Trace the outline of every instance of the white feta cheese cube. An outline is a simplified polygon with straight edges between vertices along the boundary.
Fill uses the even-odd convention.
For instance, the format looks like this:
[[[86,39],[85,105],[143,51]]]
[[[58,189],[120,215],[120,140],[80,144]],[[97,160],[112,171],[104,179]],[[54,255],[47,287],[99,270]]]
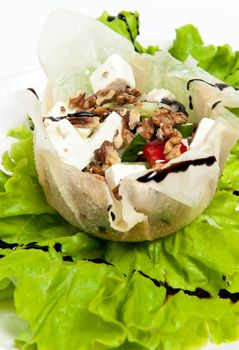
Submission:
[[[81,167],[81,165],[83,158],[81,155],[81,153],[84,155],[88,148],[85,143],[83,139],[79,134],[74,127],[67,119],[63,119],[57,122],[45,119],[44,123],[46,127],[46,131],[49,138],[51,142],[58,154],[61,159],[66,163],[77,167]]]
[[[90,80],[94,93],[102,89],[114,88],[119,89],[123,89],[127,86],[131,87],[135,87],[135,81],[132,68],[120,55],[113,54],[91,75]]]
[[[101,146],[105,140],[112,142],[117,129],[118,129],[122,121],[121,116],[115,112],[112,112],[100,126],[96,130],[91,137],[86,138],[82,137],[75,127],[66,119],[61,120],[56,122],[46,118],[44,122],[48,136],[59,156],[65,163],[74,166],[80,170],[84,169],[92,160],[94,156],[94,151]]]

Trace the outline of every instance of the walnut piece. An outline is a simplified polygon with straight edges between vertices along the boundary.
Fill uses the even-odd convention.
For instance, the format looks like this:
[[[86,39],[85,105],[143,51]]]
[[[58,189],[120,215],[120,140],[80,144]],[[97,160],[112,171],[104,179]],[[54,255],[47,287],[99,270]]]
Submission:
[[[141,94],[140,90],[136,88],[132,88],[128,87],[127,89],[126,87],[126,91],[127,93],[136,97],[140,97],[141,95]]]
[[[151,118],[152,118],[154,124],[161,127],[166,124],[166,125],[170,125],[172,126],[175,124],[182,124],[186,122],[187,121],[187,117],[184,113],[180,112],[175,112],[168,108],[160,108],[162,109],[157,109],[153,114]]]
[[[148,141],[150,141],[154,133],[154,125],[152,119],[153,118],[145,118],[140,124],[137,130],[138,133],[144,138]]]
[[[122,135],[124,142],[124,146],[125,146],[132,142],[132,141],[134,137],[133,135],[126,125],[123,125],[122,130]]]
[[[105,89],[103,90],[99,90],[96,94],[96,102],[98,106],[100,106],[105,103],[111,102],[112,101],[116,98],[117,92],[117,90],[115,89]]]
[[[181,155],[181,149],[180,151],[181,145],[181,143],[178,144],[172,147],[171,151],[166,155],[165,156],[166,159],[169,160],[173,159]]]
[[[83,105],[83,109],[87,110],[96,106],[96,97],[94,95],[90,95],[85,101]]]
[[[101,165],[105,164],[107,165],[111,165],[122,162],[119,156],[119,155],[112,142],[106,141],[104,141],[101,146],[101,147],[95,150],[94,152],[94,156],[96,164]]]
[[[124,141],[122,133],[123,131],[123,125],[121,124],[119,128],[117,130],[115,136],[113,140],[113,143],[116,149],[118,150],[124,147]]]
[[[168,140],[165,144],[164,151],[165,158],[168,160],[172,159],[180,155],[181,154],[180,147],[181,149],[182,134],[176,129],[172,129],[172,132]]]
[[[133,130],[140,122],[140,114],[139,110],[135,109],[131,109],[129,113],[129,120],[128,124],[130,129]]]
[[[111,111],[111,110],[105,107],[100,106],[96,106],[98,107],[94,108],[93,112],[94,114],[99,116],[101,119],[105,119]]]
[[[117,96],[116,100],[119,105],[130,104],[134,103],[138,100],[137,99],[134,95],[131,95],[126,92],[123,92]]]
[[[69,103],[68,101],[69,107],[74,108],[83,108],[83,105],[85,101],[85,93],[81,92],[79,94],[69,99]]]

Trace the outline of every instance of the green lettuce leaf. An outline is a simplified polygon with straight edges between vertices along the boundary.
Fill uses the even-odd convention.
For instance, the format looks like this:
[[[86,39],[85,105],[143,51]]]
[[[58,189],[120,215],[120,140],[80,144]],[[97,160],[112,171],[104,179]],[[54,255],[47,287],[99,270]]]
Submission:
[[[77,232],[79,230],[68,223],[53,209],[47,203],[43,191],[38,182],[34,159],[33,146],[33,132],[23,125],[9,131],[8,135],[16,139],[18,142],[13,143],[9,152],[4,152],[2,163],[6,171],[10,172],[10,175],[1,170],[0,173],[0,239],[10,243],[26,244],[30,242],[43,240],[52,237],[67,236]]]
[[[139,134],[137,134],[132,141],[126,148],[123,152],[121,156],[122,163],[123,162],[129,162],[136,161],[138,158],[138,153],[141,151],[143,151],[144,147],[146,144],[146,140]]]
[[[4,152],[3,157],[2,164],[6,170],[13,174],[9,177],[1,171],[1,187],[2,191],[0,193],[0,218],[11,217],[21,215],[35,215],[47,213],[51,214],[56,213],[46,202],[44,194],[42,189],[39,185],[35,167],[33,151],[33,133],[24,126],[23,125],[9,131],[8,135],[17,139],[18,141],[12,145],[10,152]]]
[[[231,192],[239,190],[239,178],[238,174],[239,164],[239,142],[237,142],[237,143],[234,147],[231,152],[228,161],[227,159],[227,164],[220,179],[219,184],[219,189],[224,190],[231,191]]]
[[[174,296],[167,297],[165,288],[157,285],[152,281],[141,274],[136,272],[127,277],[111,266],[84,261],[73,264],[67,263],[40,251],[30,251],[17,250],[1,260],[0,280],[9,279],[15,286],[14,298],[17,311],[21,318],[27,321],[25,328],[18,338],[17,345],[24,349],[32,349],[35,344],[39,350],[48,348],[60,350],[66,349],[73,350],[112,349],[185,350],[205,345],[209,339],[216,343],[235,340],[239,336],[238,315],[238,304],[232,304],[229,300],[215,299],[200,299],[180,292]]]
[[[231,85],[235,87],[239,87],[239,51],[233,52],[230,46],[226,44],[222,46],[217,47],[212,45],[205,46],[199,32],[195,26],[188,24],[176,29],[176,38],[174,41],[172,47],[168,50],[174,57],[182,61],[186,60],[189,55],[195,58],[200,66],[211,74]]]
[[[139,29],[140,23],[139,18],[139,14],[136,10],[136,12],[121,11],[117,16],[112,16],[105,10],[98,19],[98,20],[106,25],[119,34],[123,36],[130,41],[131,41],[134,46],[136,51],[140,53],[147,53],[153,55],[159,50],[159,46],[153,46],[151,45],[145,48],[136,40],[139,33]]]

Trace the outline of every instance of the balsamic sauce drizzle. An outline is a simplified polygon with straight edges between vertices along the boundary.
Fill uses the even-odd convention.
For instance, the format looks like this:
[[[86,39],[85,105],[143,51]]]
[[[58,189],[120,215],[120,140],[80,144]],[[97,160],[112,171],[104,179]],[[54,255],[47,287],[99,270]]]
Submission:
[[[115,216],[115,215],[111,210],[110,213],[112,221],[114,221],[116,217]]]
[[[19,245],[20,244],[14,243],[7,243],[1,240],[0,241],[0,249],[6,249],[15,250]]]
[[[217,101],[213,104],[211,109],[213,110],[218,104],[222,102],[220,99],[219,101]]]
[[[236,88],[232,86],[225,83],[217,83],[213,84],[208,82],[203,79],[199,78],[192,78],[194,79],[190,79],[187,83],[187,89],[189,92],[190,86],[194,81],[199,81],[204,83],[210,86],[217,88],[221,91],[222,91],[226,88],[231,87],[235,90],[239,90],[239,88]],[[192,111],[193,107],[192,100],[192,96],[190,94],[189,99],[189,107]],[[217,105],[217,104],[221,102],[222,101],[218,101],[214,103],[212,107],[212,111]]]
[[[117,17],[113,16],[110,16],[110,14],[107,18],[108,23],[109,22],[111,22]]]
[[[149,172],[142,176],[137,179],[137,181],[144,183],[148,182],[153,180],[154,181],[158,183],[164,180],[168,174],[173,173],[183,172],[187,170],[191,165],[195,166],[199,166],[204,165],[209,166],[213,165],[216,161],[216,160],[215,156],[210,156],[206,158],[182,161],[171,165],[166,168],[160,169],[156,171],[153,171]]]
[[[36,89],[31,88],[27,88],[27,90],[31,91],[37,98],[38,100],[39,98],[39,97],[35,90]]]
[[[193,109],[192,97],[190,94],[189,99],[189,106],[190,110],[194,110]]]
[[[36,243],[38,242],[31,242],[25,245],[20,245],[17,243],[8,243],[1,240],[0,241],[0,249],[9,249],[13,251],[14,250],[18,247],[21,247],[26,250],[33,249],[41,250],[45,252],[49,251],[49,247],[47,246],[41,246]]]
[[[151,280],[156,287],[162,287],[166,288],[167,295],[174,295],[181,291],[182,291],[187,295],[194,296],[200,298],[200,299],[211,298],[211,296],[209,292],[201,288],[197,288],[193,291],[189,290],[184,290],[186,289],[172,287],[165,282],[158,281],[157,279],[152,278],[146,274],[141,271],[134,270],[133,273],[138,272],[144,277]],[[1,240],[0,241],[0,249],[8,249],[15,250],[19,246],[25,249],[40,249],[46,252],[50,249],[46,246],[38,246],[36,242],[30,242],[24,246],[16,243],[7,243]],[[231,293],[225,289],[220,289],[218,295],[219,298],[226,299],[230,299],[234,303],[239,302],[239,292]],[[113,264],[107,261],[103,258],[92,258],[88,259],[84,258],[82,260],[91,262],[97,264],[104,264],[114,266]],[[63,246],[59,243],[55,243],[54,248],[57,252],[60,252]],[[74,262],[73,258],[69,255],[62,257],[63,261]],[[222,276],[223,281],[226,281],[226,276]],[[0,254],[0,258],[6,257],[2,254]]]
[[[126,29],[130,37],[131,42],[134,44],[135,40],[133,36],[132,32],[128,23],[126,17],[123,13],[119,13],[117,16],[118,19],[124,22],[125,24]],[[136,25],[137,35],[139,35],[139,25],[138,16],[137,18]],[[108,16],[107,19],[108,22],[112,22],[116,17],[114,16]],[[134,46],[136,51],[138,52],[137,47]],[[133,13],[132,13],[133,15],[135,14]]]
[[[49,251],[49,247],[47,246],[40,246],[35,242],[31,243],[30,243],[25,246],[24,249],[28,250],[30,249],[41,250],[45,252],[48,252]]]
[[[211,86],[217,88],[221,91],[225,89],[226,88],[231,87],[236,90],[239,90],[239,88],[236,88],[230,85],[223,83],[217,83],[213,84],[206,81],[200,78],[192,78],[194,79],[190,79],[187,83],[187,90],[191,89],[190,88],[191,83],[193,83],[195,81],[199,81]]]
[[[67,115],[58,117],[51,117],[53,116],[46,117],[43,119],[48,119],[52,121],[59,121],[63,119],[73,118],[90,117],[99,116],[97,115],[99,114],[90,112],[84,111],[81,112],[69,113]]]
[[[197,297],[201,299],[207,299],[211,298],[211,296],[209,292],[201,288],[197,288],[193,291],[180,288],[176,288],[172,287],[165,282],[162,282],[150,277],[146,274],[141,271],[138,271],[142,276],[149,279],[153,282],[156,287],[159,287],[163,286],[166,290],[166,292],[167,296],[172,295],[174,295],[183,290],[184,294]],[[239,299],[239,293],[231,293],[229,292],[225,289],[220,289],[218,295],[219,298],[225,299],[229,299],[234,303],[236,303]],[[225,276],[223,276],[223,280],[225,280]],[[135,273],[136,271],[137,270],[132,271]]]
[[[126,26],[126,30],[128,31],[130,38],[130,39],[132,42],[133,43],[134,43],[134,39],[131,31],[129,26],[127,22],[126,16],[124,15],[125,14],[119,13],[117,17],[124,22]]]

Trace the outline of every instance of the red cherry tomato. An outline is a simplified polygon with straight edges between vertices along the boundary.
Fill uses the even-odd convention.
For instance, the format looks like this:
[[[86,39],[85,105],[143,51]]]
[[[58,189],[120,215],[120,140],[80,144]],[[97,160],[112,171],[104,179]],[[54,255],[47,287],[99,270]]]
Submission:
[[[164,153],[164,148],[165,144],[163,143],[161,143],[157,140],[155,140],[145,145],[143,153],[145,158],[149,162],[151,166],[155,165],[156,161],[160,161],[159,160],[163,163],[169,162],[166,159]],[[187,151],[187,147],[182,143],[181,144],[180,150],[182,154],[183,153]]]
[[[182,143],[181,142],[180,152],[183,153],[187,151],[187,147]]]
[[[144,156],[146,159],[150,164],[152,167],[156,162],[158,160],[162,160],[163,162],[167,162],[167,159],[166,161],[163,151],[164,153],[164,143],[161,143],[157,140],[154,141],[146,144],[144,148]]]

